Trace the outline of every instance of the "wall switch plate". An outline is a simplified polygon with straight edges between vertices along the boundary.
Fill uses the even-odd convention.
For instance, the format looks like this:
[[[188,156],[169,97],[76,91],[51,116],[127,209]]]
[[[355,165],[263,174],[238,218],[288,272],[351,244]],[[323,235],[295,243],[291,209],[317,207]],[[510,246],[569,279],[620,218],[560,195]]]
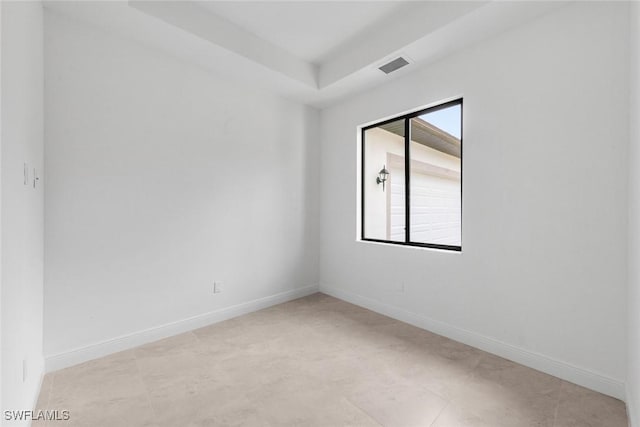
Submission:
[[[214,282],[214,293],[221,293],[222,291],[222,283],[220,282]]]

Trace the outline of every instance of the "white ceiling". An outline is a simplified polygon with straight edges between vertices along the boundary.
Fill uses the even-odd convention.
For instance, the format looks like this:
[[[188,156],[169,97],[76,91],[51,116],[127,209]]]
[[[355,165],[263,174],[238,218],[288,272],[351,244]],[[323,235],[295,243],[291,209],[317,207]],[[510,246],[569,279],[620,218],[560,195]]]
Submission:
[[[307,1],[303,2],[283,1],[268,2],[264,1],[200,1],[203,7],[250,32],[283,48],[297,57],[314,64],[320,64],[345,42],[352,39],[358,34],[369,27],[378,25],[389,15],[402,9],[408,2],[372,1]]]
[[[73,1],[45,0],[45,8],[71,16],[161,50],[243,84],[250,84],[314,106],[326,106],[337,100],[398,77],[472,44],[497,34],[563,5],[566,1],[528,1],[512,2],[495,0],[453,1],[272,1],[268,0],[245,2],[131,0],[127,1]],[[388,76],[376,68],[399,55],[407,57],[412,63]]]

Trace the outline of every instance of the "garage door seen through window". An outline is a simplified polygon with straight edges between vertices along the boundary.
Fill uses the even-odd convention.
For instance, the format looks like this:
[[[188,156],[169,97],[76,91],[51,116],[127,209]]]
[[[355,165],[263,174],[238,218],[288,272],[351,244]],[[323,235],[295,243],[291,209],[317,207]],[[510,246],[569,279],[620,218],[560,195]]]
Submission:
[[[368,126],[362,129],[362,177],[361,240],[446,249],[460,251],[462,246],[462,98]]]

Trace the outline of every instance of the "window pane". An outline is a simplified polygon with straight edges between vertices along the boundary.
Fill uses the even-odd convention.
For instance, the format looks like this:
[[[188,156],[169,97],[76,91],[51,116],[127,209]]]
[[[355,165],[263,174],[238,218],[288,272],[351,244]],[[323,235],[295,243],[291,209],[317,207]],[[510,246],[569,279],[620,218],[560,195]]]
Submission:
[[[364,194],[364,238],[405,242],[405,164],[404,119],[396,121],[366,130],[364,134],[364,157],[363,172]],[[389,172],[384,183],[380,172],[384,169]]]
[[[411,119],[410,166],[410,242],[461,246],[461,106],[460,104],[437,110]]]

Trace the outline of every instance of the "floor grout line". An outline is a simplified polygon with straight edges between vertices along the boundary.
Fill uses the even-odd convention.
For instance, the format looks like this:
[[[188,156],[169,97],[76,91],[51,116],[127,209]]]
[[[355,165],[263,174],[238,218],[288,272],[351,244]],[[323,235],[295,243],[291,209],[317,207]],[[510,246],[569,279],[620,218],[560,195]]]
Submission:
[[[370,414],[363,408],[351,401],[348,397],[343,395],[342,398],[355,408],[361,412],[368,418],[377,425],[381,427],[387,427],[382,424]]]
[[[562,379],[558,391],[558,395],[554,411],[554,414],[552,427],[555,427],[557,423],[557,417],[560,405],[560,401],[562,393],[562,389],[564,382]]]
[[[150,408],[153,414],[154,420],[158,420],[158,415],[157,410],[152,401],[149,390],[142,376],[141,370],[139,364],[138,357],[136,353],[135,349],[133,349],[133,356],[138,378],[145,392],[145,395]]]
[[[433,427],[440,417],[444,412],[451,404],[451,401],[447,401],[446,403],[435,418],[430,424],[430,427]]]

